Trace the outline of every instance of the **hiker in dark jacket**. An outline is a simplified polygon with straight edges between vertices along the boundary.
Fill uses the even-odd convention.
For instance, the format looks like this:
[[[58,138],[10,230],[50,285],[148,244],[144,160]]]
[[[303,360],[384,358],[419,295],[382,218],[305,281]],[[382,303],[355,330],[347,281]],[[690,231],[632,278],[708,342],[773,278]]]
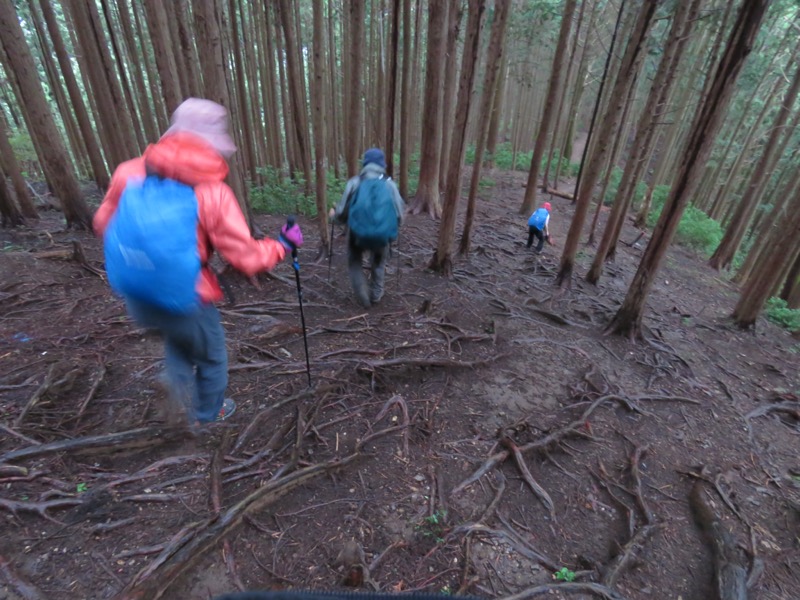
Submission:
[[[397,238],[397,231],[402,222],[405,206],[396,185],[386,174],[386,164],[383,151],[373,147],[365,152],[360,175],[350,179],[347,183],[342,197],[330,216],[340,223],[348,225],[348,266],[351,282],[358,301],[365,309],[380,301],[384,293],[385,266],[389,253],[390,243]],[[368,286],[362,266],[362,256],[367,251],[371,252],[371,279]],[[364,212],[367,206],[371,207],[368,212]]]

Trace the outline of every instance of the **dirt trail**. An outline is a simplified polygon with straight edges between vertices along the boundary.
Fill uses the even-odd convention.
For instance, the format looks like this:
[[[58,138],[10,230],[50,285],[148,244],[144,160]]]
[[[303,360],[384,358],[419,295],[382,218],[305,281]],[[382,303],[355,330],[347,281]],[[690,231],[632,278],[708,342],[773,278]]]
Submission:
[[[281,265],[259,290],[235,279],[236,305],[222,307],[231,362],[231,392],[240,405],[231,422],[195,437],[163,429],[160,343],[134,328],[102,278],[102,245],[86,234],[59,231],[59,218],[51,212],[33,229],[0,231],[0,424],[0,512],[4,521],[0,552],[0,598],[17,598],[25,581],[46,597],[112,598],[127,586],[168,586],[164,597],[207,597],[239,588],[335,588],[346,578],[338,557],[348,539],[362,545],[370,580],[385,591],[419,589],[500,597],[534,586],[557,586],[556,570],[586,585],[582,594],[555,590],[548,598],[592,598],[591,584],[630,598],[710,598],[713,561],[690,512],[688,496],[702,466],[709,482],[703,492],[743,549],[746,566],[764,564],[753,597],[791,599],[800,587],[798,564],[798,341],[764,321],[754,334],[737,331],[728,321],[737,290],[686,249],[672,248],[650,299],[647,317],[649,343],[633,344],[601,333],[624,294],[643,250],[623,245],[596,288],[575,277],[572,291],[558,296],[551,284],[561,248],[536,256],[524,248],[524,220],[516,214],[525,174],[494,174],[495,185],[483,191],[471,258],[457,263],[452,281],[426,271],[437,224],[424,217],[409,217],[399,254],[389,262],[386,300],[367,313],[356,305],[347,286],[343,238],[338,236],[331,283],[327,281],[327,263],[309,263],[313,247],[300,254],[314,389],[308,392],[296,294],[289,264]],[[238,518],[237,505],[265,486],[283,484],[303,470],[354,454],[359,456],[249,513],[224,537],[181,566],[179,547],[211,532],[220,518]],[[569,201],[554,197],[551,226],[556,240],[564,240],[571,214]],[[36,257],[36,253],[66,246],[78,239],[89,262]],[[50,453],[38,446],[29,457],[8,458],[10,451],[76,438],[80,450]],[[125,445],[88,447],[87,437],[130,431]],[[578,255],[578,277],[593,257],[589,247]],[[278,216],[258,219],[268,233],[282,224]],[[632,241],[638,233],[627,224],[621,238]]]

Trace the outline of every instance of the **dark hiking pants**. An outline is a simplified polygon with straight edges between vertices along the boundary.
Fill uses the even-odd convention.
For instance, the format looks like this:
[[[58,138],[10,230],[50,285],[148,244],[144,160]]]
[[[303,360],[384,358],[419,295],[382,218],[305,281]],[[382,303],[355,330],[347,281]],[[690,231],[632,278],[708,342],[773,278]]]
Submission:
[[[541,252],[543,248],[544,242],[544,236],[542,230],[539,229],[533,226],[529,226],[529,232],[526,247],[530,248],[533,242],[535,236],[538,240],[537,246],[536,248],[536,252]]]
[[[221,410],[228,381],[225,337],[218,310],[211,304],[203,304],[195,312],[184,315],[166,312],[153,305],[128,298],[126,301],[129,313],[141,327],[161,333],[165,344],[165,368],[173,409],[178,402],[185,407],[189,407],[191,398],[191,416],[203,423],[214,421]]]
[[[356,245],[351,236],[349,240],[348,267],[351,283],[359,303],[366,308],[379,301],[384,293],[385,267],[389,252],[389,245],[376,249],[369,249]],[[371,255],[371,278],[368,284],[362,265],[363,254],[368,251]]]

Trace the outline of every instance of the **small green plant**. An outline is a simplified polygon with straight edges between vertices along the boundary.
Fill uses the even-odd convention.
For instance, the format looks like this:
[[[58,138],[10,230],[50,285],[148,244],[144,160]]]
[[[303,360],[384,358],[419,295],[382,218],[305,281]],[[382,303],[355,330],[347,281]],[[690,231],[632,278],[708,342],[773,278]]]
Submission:
[[[485,178],[481,178],[479,182],[478,187],[480,190],[485,190],[492,187],[496,185],[496,183],[493,179]]]
[[[777,297],[772,297],[766,302],[765,314],[768,319],[774,323],[792,332],[800,330],[800,309],[793,309],[789,308],[786,301]]]
[[[724,233],[720,224],[709,217],[702,211],[689,204],[683,214],[676,235],[676,239],[680,244],[688,246],[709,256],[715,251],[721,240]],[[657,222],[669,193],[669,186],[656,186],[653,193],[651,207],[647,220],[647,225],[652,228]]]
[[[449,585],[445,585],[440,589],[440,593],[443,595],[447,595],[448,596],[452,595],[452,590],[450,586]]]
[[[565,567],[563,567],[557,571],[553,575],[553,579],[560,581],[570,582],[574,581],[575,577],[575,572],[572,571]]]
[[[437,510],[431,515],[424,518],[421,524],[419,524],[414,528],[424,536],[432,538],[438,543],[442,543],[444,540],[444,524],[447,514],[447,510]]]
[[[76,487],[77,494],[78,493],[83,493],[87,491],[89,486],[85,483],[78,483]]]

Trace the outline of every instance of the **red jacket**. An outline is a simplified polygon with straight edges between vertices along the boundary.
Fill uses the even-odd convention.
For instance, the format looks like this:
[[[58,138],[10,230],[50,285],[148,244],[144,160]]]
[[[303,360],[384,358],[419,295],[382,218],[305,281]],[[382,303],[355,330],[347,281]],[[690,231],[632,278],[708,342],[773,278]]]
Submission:
[[[207,265],[215,249],[235,268],[248,276],[271,269],[285,257],[286,251],[282,244],[272,239],[256,240],[252,237],[244,216],[230,187],[223,182],[228,173],[227,162],[203,140],[196,136],[182,132],[167,136],[145,150],[143,156],[120,164],[114,172],[108,191],[93,220],[94,231],[99,236],[103,235],[118,205],[120,198],[130,178],[145,178],[145,163],[160,176],[179,181],[194,188],[198,204],[198,217],[197,236],[202,270],[196,286],[200,299],[208,303],[223,300],[223,295],[216,277]]]

